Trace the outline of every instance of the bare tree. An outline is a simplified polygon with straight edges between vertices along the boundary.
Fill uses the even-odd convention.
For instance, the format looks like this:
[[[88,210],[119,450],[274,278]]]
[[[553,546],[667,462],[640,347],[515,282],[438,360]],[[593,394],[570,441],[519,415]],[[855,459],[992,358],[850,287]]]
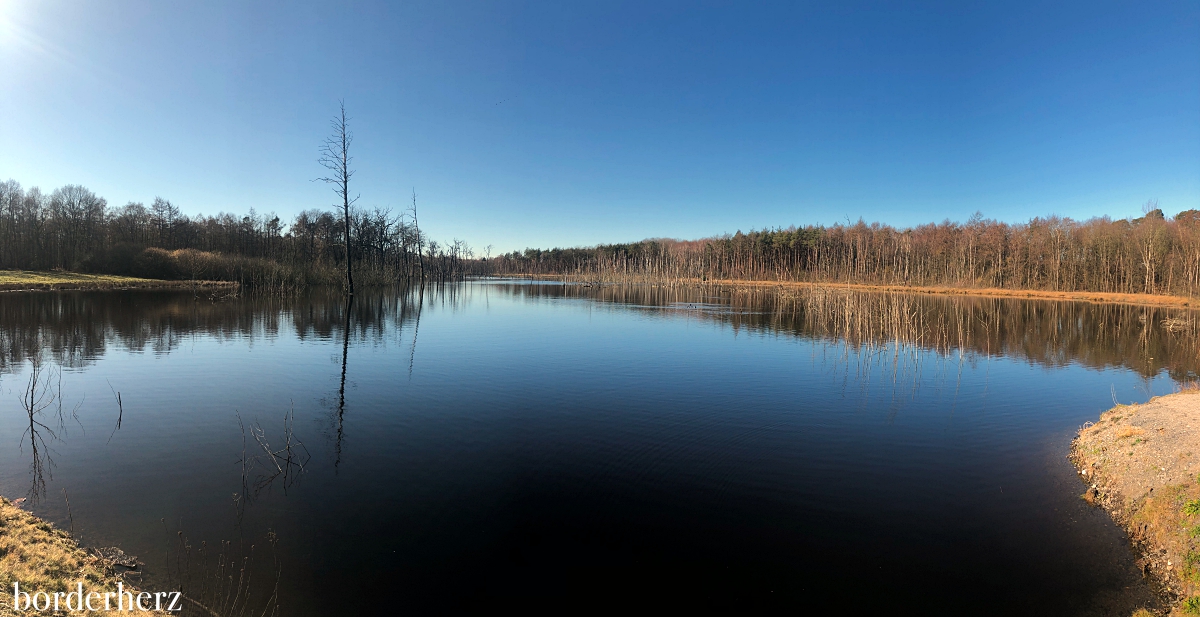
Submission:
[[[353,140],[353,135],[349,132],[348,123],[344,101],[339,101],[339,114],[331,122],[333,133],[323,144],[320,150],[321,156],[318,162],[333,174],[329,177],[318,178],[319,180],[334,185],[333,191],[342,199],[346,256],[346,273],[349,296],[354,294],[351,259],[350,222],[350,206],[358,200],[358,196],[352,199],[349,196],[349,182],[354,173],[349,167],[352,160],[348,153],[349,147]]]
[[[1156,293],[1157,272],[1159,263],[1165,256],[1168,238],[1166,233],[1163,214],[1158,205],[1158,200],[1154,199],[1147,201],[1142,208],[1144,215],[1134,234],[1137,239],[1138,253],[1144,273],[1143,292],[1150,294]]]
[[[412,203],[411,210],[416,237],[417,249],[417,254],[419,263],[421,280],[424,281],[425,273],[424,259],[422,256],[422,240],[417,217],[417,198],[414,186],[412,194]]]

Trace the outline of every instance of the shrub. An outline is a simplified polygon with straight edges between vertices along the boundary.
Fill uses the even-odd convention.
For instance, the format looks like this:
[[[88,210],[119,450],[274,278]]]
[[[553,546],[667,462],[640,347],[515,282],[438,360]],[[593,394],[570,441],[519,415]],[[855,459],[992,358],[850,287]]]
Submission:
[[[134,258],[132,265],[132,273],[137,277],[170,280],[178,278],[178,265],[176,260],[168,251],[157,248],[146,248]]]

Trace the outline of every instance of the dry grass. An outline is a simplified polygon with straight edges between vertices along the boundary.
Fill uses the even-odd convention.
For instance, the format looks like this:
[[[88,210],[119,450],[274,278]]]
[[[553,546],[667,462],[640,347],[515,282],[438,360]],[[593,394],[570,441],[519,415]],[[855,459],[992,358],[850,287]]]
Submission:
[[[711,280],[691,279],[683,282],[695,284],[724,285],[739,287],[823,287],[867,291],[884,291],[898,293],[914,293],[940,295],[957,295],[1030,298],[1038,299],[1084,301],[1099,303],[1114,303],[1153,306],[1184,307],[1200,307],[1200,300],[1180,296],[1092,292],[1068,292],[1016,289],[985,288],[931,287],[884,285],[771,281]]]
[[[11,584],[18,581],[22,590],[68,593],[75,590],[78,583],[82,582],[86,591],[115,592],[119,580],[106,562],[83,551],[67,533],[18,508],[0,496],[0,583],[9,585],[7,593],[0,593],[0,617],[9,617],[30,612],[16,613],[12,606]],[[96,612],[63,612],[54,614],[89,615],[116,615],[131,614],[100,610]]]
[[[191,289],[193,284],[190,280],[162,280],[110,275],[85,274],[62,271],[43,272],[39,271],[0,270],[0,291],[49,290],[95,290],[149,288],[178,289]],[[233,286],[233,283],[210,281],[198,281],[195,285],[207,288]]]
[[[1124,439],[1144,435],[1145,433],[1144,429],[1136,427],[1131,427],[1127,426],[1122,428],[1115,434],[1118,439]]]

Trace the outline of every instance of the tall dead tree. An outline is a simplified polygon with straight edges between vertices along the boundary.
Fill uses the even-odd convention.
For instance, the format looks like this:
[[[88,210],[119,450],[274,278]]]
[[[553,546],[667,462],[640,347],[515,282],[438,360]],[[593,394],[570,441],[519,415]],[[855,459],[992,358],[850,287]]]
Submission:
[[[352,267],[349,207],[358,200],[358,196],[349,199],[349,182],[354,173],[349,167],[352,160],[348,153],[353,137],[348,128],[348,121],[344,101],[339,101],[339,114],[331,122],[333,133],[321,146],[319,163],[331,172],[331,176],[320,178],[321,181],[334,185],[333,190],[342,200],[346,257],[346,273],[349,296],[354,294]]]
[[[421,281],[423,282],[425,278],[425,270],[424,259],[422,255],[423,245],[417,217],[417,199],[414,186],[412,194],[412,205],[411,209],[415,232],[416,234],[417,252]]]

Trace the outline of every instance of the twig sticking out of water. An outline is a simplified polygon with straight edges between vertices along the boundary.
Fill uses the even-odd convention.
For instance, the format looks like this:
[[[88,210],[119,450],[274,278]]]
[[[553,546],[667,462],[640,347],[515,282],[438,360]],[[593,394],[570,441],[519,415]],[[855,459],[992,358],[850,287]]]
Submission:
[[[265,431],[257,421],[248,427],[251,436],[262,451],[262,455],[246,456],[246,426],[242,421],[239,412],[238,417],[243,437],[242,473],[243,493],[239,500],[239,504],[250,495],[249,476],[254,468],[261,465],[265,468],[266,472],[257,476],[253,484],[253,494],[256,495],[269,487],[278,479],[282,479],[282,486],[285,493],[304,471],[310,457],[306,447],[294,434],[294,405],[284,417],[283,446],[275,449],[269,442]]]
[[[117,421],[108,441],[110,444],[113,437],[118,430],[120,430],[123,418],[123,405],[120,392],[115,390],[109,381],[110,389],[113,393],[118,404],[119,412]]]
[[[270,596],[262,598],[260,594],[252,594],[251,584],[256,545],[250,545],[247,550],[228,541],[221,541],[215,554],[206,541],[197,547],[192,545],[182,531],[177,531],[175,549],[178,553],[175,559],[175,582],[170,584],[180,591],[188,605],[211,617],[275,617],[279,615],[279,585],[282,569],[277,551],[278,537],[272,529],[266,533],[266,541],[272,552],[271,574],[276,578]],[[168,579],[172,575],[168,566]]]
[[[240,493],[234,493],[233,499],[237,511],[239,522],[244,512],[250,490],[248,484],[249,460],[247,456],[247,443],[245,426],[239,412],[235,411],[235,415],[237,416],[242,437],[243,444],[241,457],[239,461],[241,468],[241,489]]]
[[[62,490],[66,504],[67,509],[71,535],[74,536],[73,516],[70,505],[68,494],[65,486]]]

